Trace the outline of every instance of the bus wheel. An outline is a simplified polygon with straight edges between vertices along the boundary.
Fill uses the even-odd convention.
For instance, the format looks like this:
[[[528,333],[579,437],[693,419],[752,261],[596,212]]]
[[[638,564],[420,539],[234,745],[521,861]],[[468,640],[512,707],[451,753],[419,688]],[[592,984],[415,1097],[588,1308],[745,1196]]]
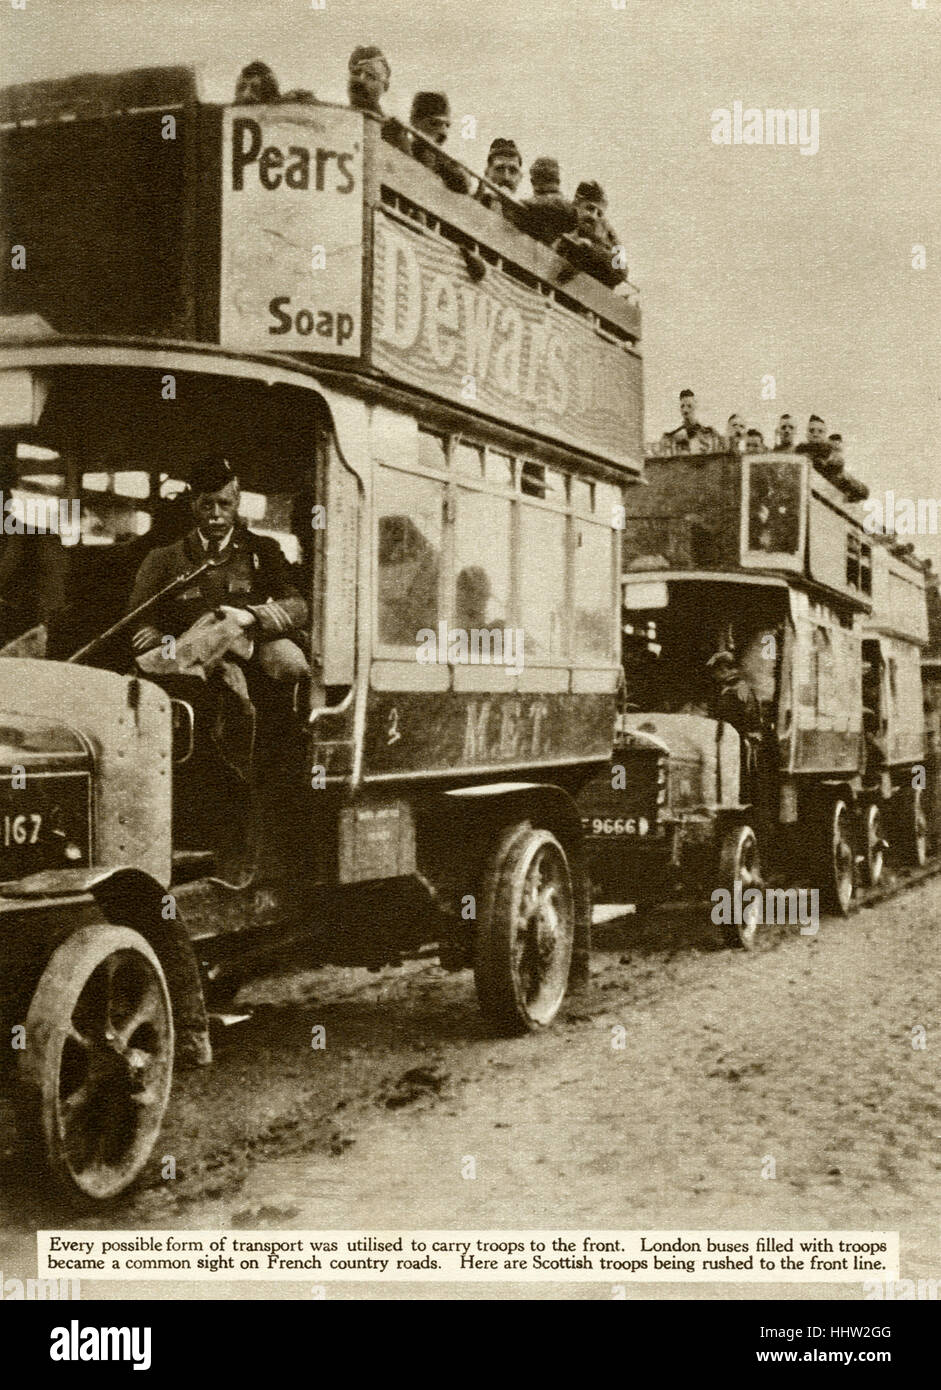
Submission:
[[[26,1018],[27,1045],[19,1060],[24,1115],[31,1129],[40,1128],[50,1172],[70,1196],[100,1201],[115,1197],[129,1186],[145,1166],[158,1135],[169,1098],[172,1078],[174,1039],[171,1004],[163,969],[149,943],[137,932],[123,926],[105,925],[81,928],[56,948],[37,985]]]
[[[865,882],[869,887],[876,887],[882,879],[887,845],[883,832],[881,807],[878,802],[870,802],[866,808],[865,817],[865,841],[862,865]]]
[[[924,804],[924,795],[922,789],[914,787],[905,793],[900,810],[902,819],[901,828],[902,851],[906,863],[921,867],[926,864],[928,856],[928,822]]]
[[[854,892],[855,849],[854,845],[852,812],[846,801],[836,798],[828,808],[817,837],[821,862],[821,897],[826,910],[839,915],[847,915]]]
[[[494,1027],[509,1036],[548,1027],[558,1012],[566,994],[573,953],[575,922],[575,902],[570,870],[564,848],[552,833],[525,821],[508,828],[502,836],[485,872],[475,952],[475,983],[481,1011]]]
[[[740,923],[722,922],[721,929],[724,941],[728,946],[755,949],[763,918],[761,904],[754,901],[744,902],[745,891],[750,888],[761,889],[762,880],[757,838],[750,825],[744,824],[726,830],[720,847],[719,864],[719,886],[729,893],[733,902],[741,901],[741,919]],[[741,899],[736,900],[735,884],[740,883]]]

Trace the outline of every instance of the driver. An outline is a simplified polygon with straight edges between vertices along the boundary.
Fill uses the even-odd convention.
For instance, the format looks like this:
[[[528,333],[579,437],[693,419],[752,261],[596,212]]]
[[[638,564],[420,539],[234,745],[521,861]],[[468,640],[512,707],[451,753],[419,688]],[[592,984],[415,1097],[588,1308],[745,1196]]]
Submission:
[[[133,651],[142,668],[153,674],[193,674],[204,676],[221,667],[227,685],[247,699],[243,668],[258,666],[271,681],[293,685],[310,674],[307,660],[296,639],[307,620],[308,605],[293,584],[289,567],[276,539],[253,534],[238,518],[240,482],[228,460],[217,454],[200,459],[191,469],[191,505],[196,527],[176,543],[150,551],[137,574],[128,611],[140,606],[179,576],[195,571],[209,559],[214,567],[155,606],[132,635]],[[156,648],[163,648],[166,637],[173,637],[175,656],[161,663]]]
[[[762,727],[760,706],[752,685],[741,673],[731,652],[722,648],[713,654],[706,663],[713,680],[715,709],[716,717],[729,723],[742,736],[760,732]]]

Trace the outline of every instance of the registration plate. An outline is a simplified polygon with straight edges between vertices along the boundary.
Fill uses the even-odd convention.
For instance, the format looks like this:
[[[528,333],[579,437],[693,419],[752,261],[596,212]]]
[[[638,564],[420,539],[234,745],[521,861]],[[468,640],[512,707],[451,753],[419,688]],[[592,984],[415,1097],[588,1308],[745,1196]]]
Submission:
[[[601,837],[646,836],[650,831],[650,823],[646,817],[637,816],[635,817],[583,817],[583,829],[590,837]]]
[[[90,828],[89,776],[84,772],[57,774],[26,773],[24,787],[14,786],[5,777],[0,783],[0,877],[7,880],[44,869],[84,867],[89,864]]]
[[[35,845],[39,840],[43,824],[43,815],[37,812],[13,814],[7,813],[3,816],[2,844],[5,849],[13,845]]]

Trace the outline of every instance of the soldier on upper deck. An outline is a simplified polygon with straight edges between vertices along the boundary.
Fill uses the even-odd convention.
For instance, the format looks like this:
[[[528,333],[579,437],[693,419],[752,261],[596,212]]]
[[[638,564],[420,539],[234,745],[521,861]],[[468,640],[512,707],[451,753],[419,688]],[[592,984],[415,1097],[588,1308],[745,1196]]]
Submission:
[[[729,447],[732,452],[743,453],[746,427],[743,417],[736,412],[728,417],[726,436]]]
[[[812,414],[809,418],[807,429],[807,439],[796,447],[795,453],[809,455],[816,465],[827,461],[830,455],[831,447],[826,437],[826,424],[820,415]]]
[[[601,185],[593,180],[579,183],[573,203],[579,220],[574,232],[564,238],[559,248],[576,267],[612,288],[626,280],[626,265],[622,265],[617,254],[620,248],[617,235],[606,219],[607,198]]]
[[[390,86],[391,68],[381,49],[374,45],[356,47],[349,58],[348,94],[350,105],[355,109],[374,115],[382,121],[382,138],[406,153],[412,153],[404,126],[394,117],[384,115],[380,101]]]
[[[664,433],[661,439],[661,449],[664,454],[712,453],[721,451],[724,445],[721,436],[711,427],[697,422],[697,404],[694,392],[687,388],[680,392],[679,398],[682,423],[678,428]]]
[[[451,190],[458,193],[467,194],[471,189],[471,179],[458,162],[443,152],[451,124],[450,103],[445,93],[423,92],[416,93],[411,106],[410,124],[437,148],[413,139],[412,155],[422,164],[440,177]]]
[[[279,84],[272,69],[265,63],[257,59],[243,67],[237,79],[234,97],[234,105],[257,105],[277,103],[280,99]]]
[[[522,156],[514,140],[505,138],[497,138],[492,141],[488,154],[485,175],[489,182],[506,191],[510,196],[515,197],[522,178]],[[477,191],[476,198],[486,206],[492,208],[501,208],[505,215],[509,216],[516,211],[482,182]]]
[[[541,156],[534,160],[529,172],[533,193],[530,198],[523,200],[523,212],[522,229],[537,239],[553,245],[561,235],[576,228],[578,221],[578,214],[572,202],[561,194],[559,163],[553,157]]]
[[[774,452],[793,452],[796,433],[796,424],[792,416],[788,413],[784,413],[780,417],[777,430],[777,441],[774,447]]]

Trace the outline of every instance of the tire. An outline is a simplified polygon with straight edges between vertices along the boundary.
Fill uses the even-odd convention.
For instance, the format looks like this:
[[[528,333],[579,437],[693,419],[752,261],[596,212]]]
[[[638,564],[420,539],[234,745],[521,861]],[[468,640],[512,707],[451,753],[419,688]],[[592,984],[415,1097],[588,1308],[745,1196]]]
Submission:
[[[864,882],[869,887],[876,887],[882,879],[885,865],[885,851],[888,846],[883,834],[882,811],[880,803],[874,800],[866,805],[861,824],[861,832],[862,852],[860,860]]]
[[[923,867],[928,860],[928,821],[925,809],[924,793],[922,789],[913,787],[905,791],[899,810],[901,818],[900,831],[900,846],[904,862],[910,866]]]
[[[164,973],[156,954],[140,933],[122,926],[104,925],[81,928],[56,948],[37,984],[26,1018],[26,1050],[20,1055],[21,1121],[41,1136],[48,1168],[61,1190],[74,1199],[106,1202],[131,1186],[146,1164],[159,1134],[172,1084],[174,1037],[171,1003]]]
[[[830,804],[816,833],[820,870],[819,874],[821,900],[826,911],[842,916],[848,915],[855,890],[855,853],[853,817],[852,808],[846,800],[837,797]]]
[[[757,837],[750,824],[742,824],[727,829],[724,833],[719,852],[718,886],[724,889],[734,898],[736,882],[740,882],[742,896],[749,887],[761,888],[762,880]],[[721,923],[720,927],[725,944],[734,948],[756,949],[763,915],[758,904],[750,903],[742,908],[742,922]]]
[[[475,984],[481,1012],[499,1033],[511,1036],[538,1031],[552,1023],[565,999],[573,957],[576,907],[570,868],[563,846],[553,834],[526,821],[505,829],[485,870],[475,949]]]

